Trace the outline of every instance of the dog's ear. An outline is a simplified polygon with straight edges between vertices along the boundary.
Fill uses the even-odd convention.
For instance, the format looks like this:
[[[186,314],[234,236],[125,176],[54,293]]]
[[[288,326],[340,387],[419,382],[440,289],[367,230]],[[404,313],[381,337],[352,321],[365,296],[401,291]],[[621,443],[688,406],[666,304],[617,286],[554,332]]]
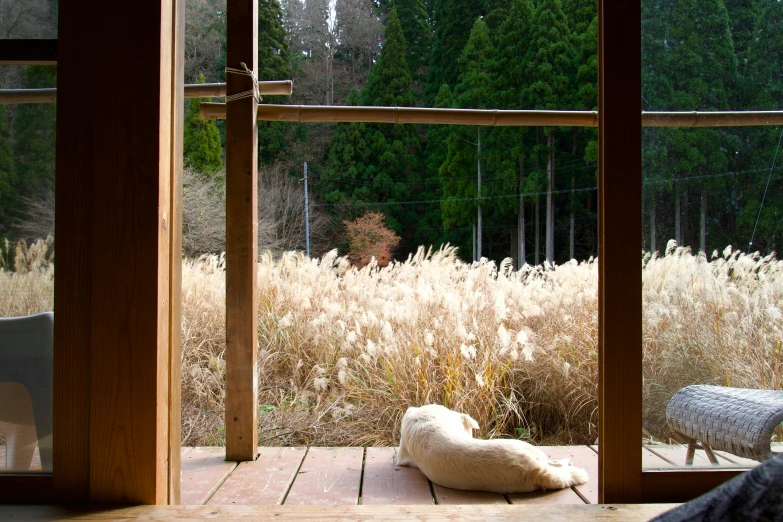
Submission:
[[[470,430],[471,429],[476,429],[476,430],[480,429],[480,427],[476,420],[474,419],[470,416],[466,414],[461,415],[463,423],[466,429]]]

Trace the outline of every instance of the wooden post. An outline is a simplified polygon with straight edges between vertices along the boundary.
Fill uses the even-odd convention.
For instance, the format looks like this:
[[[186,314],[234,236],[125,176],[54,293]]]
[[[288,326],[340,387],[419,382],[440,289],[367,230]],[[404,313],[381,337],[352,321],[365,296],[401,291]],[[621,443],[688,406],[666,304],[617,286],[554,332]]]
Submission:
[[[641,15],[639,1],[621,0],[613,2],[599,0],[599,248],[599,503],[640,503],[642,496],[641,446],[639,440],[642,433],[642,283],[640,257],[642,248],[641,183]]]
[[[171,112],[172,116],[171,147],[170,235],[171,239],[170,278],[170,348],[169,367],[170,373],[169,416],[168,504],[175,505],[180,504],[181,468],[181,372],[182,350],[181,344],[182,282],[182,232],[183,148],[184,116],[184,53],[185,31],[185,0],[175,0],[173,4],[172,27],[173,37],[171,71]]]
[[[257,212],[257,104],[253,96],[230,102],[226,105],[226,338],[226,460],[253,461],[257,454]],[[243,62],[254,72],[257,68],[257,0],[229,0],[227,7],[227,66],[240,69]],[[227,73],[227,94],[231,95],[252,89],[252,80],[247,76]]]
[[[182,0],[160,0],[124,7],[120,15],[100,0],[87,0],[62,4],[59,14],[57,151],[56,168],[57,264],[55,318],[54,488],[61,499],[108,503],[166,504],[171,482],[180,478],[176,460],[170,459],[170,437],[178,431],[170,425],[171,378],[172,350],[171,320],[178,321],[169,304],[180,297],[171,285],[172,261],[181,262],[174,248],[181,230],[172,226],[171,215],[179,211],[172,196],[172,151],[177,149],[171,108],[176,106],[174,68],[182,53],[182,40],[176,40],[173,29]],[[117,81],[111,75],[118,65],[145,70],[132,85]],[[94,78],[89,103],[84,107],[84,78]]]

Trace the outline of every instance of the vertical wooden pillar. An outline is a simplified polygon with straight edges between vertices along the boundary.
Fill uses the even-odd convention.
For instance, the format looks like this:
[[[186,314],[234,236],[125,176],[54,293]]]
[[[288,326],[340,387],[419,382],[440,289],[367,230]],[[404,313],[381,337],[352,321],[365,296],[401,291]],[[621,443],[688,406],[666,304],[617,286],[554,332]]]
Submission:
[[[171,117],[177,91],[182,89],[174,74],[182,49],[182,36],[174,37],[175,21],[183,0],[161,0],[124,6],[120,11],[99,0],[85,0],[61,5],[59,13],[57,149],[56,172],[57,273],[55,280],[55,363],[54,486],[63,499],[110,503],[119,502],[162,504],[169,502],[170,474],[179,476],[178,461],[169,458],[177,428],[170,426],[172,358],[178,356],[170,321],[179,329],[178,309],[171,310],[170,301],[179,299],[177,287],[171,287],[173,258],[179,262],[179,223],[170,217],[180,211],[171,189],[178,176],[175,168],[178,130]],[[140,71],[132,84],[117,80],[122,70]]]
[[[641,177],[641,14],[639,1],[621,0],[613,1],[599,0],[599,309],[599,501],[603,503],[631,503],[641,501],[642,361],[641,309],[642,303],[641,254],[642,248]]]
[[[182,352],[181,348],[182,278],[182,219],[184,100],[184,52],[185,30],[185,0],[172,0],[172,22],[171,101],[172,126],[171,131],[171,147],[170,234],[171,241],[170,272],[170,347],[169,368],[170,374],[169,405],[168,504],[180,505],[181,467],[181,370]]]
[[[226,128],[226,278],[226,456],[227,460],[254,460],[257,454],[257,203],[257,102],[252,96],[227,103]],[[258,12],[257,0],[227,0],[227,66],[241,70],[241,62],[253,70],[257,70]],[[251,77],[227,73],[227,96],[253,89]]]

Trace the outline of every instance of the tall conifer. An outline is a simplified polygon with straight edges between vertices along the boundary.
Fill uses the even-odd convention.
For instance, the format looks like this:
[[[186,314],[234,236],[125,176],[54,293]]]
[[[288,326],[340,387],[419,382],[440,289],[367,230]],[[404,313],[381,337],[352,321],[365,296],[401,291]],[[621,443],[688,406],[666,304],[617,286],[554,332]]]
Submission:
[[[393,4],[398,16],[404,37],[407,53],[406,58],[413,82],[417,90],[421,90],[425,79],[432,37],[427,14],[423,0],[394,0]]]
[[[459,126],[452,129],[450,134],[447,157],[440,169],[440,175],[443,186],[445,200],[441,204],[445,229],[477,225],[476,245],[480,245],[481,224],[486,209],[480,208],[482,195],[486,194],[486,186],[489,181],[485,173],[483,190],[479,193],[478,186],[479,172],[487,152],[481,153],[481,143],[482,131],[481,127]],[[485,109],[491,104],[496,71],[495,50],[489,36],[488,28],[481,18],[476,18],[470,36],[458,60],[460,71],[459,80],[454,90],[454,106],[458,108]],[[465,201],[461,199],[474,197],[478,199]],[[485,253],[482,247],[477,255]],[[463,248],[463,256],[468,250]]]
[[[10,138],[10,134],[7,121],[5,106],[0,105],[0,236],[4,235],[11,223],[11,218],[17,208],[18,201],[17,196],[17,187],[15,170],[11,152]]]
[[[291,78],[291,72],[289,64],[288,48],[283,21],[282,9],[278,0],[259,0],[258,11],[258,74],[259,80],[287,80]],[[290,148],[288,136],[291,128],[290,124],[279,122],[258,122],[258,135],[259,161],[262,165],[271,163]],[[287,97],[277,96],[264,96],[263,103],[281,104],[287,102]]]
[[[567,19],[559,0],[540,0],[534,14],[531,35],[531,42],[526,61],[526,76],[532,80],[524,90],[522,96],[529,108],[551,110],[563,109],[568,99],[571,83],[569,75],[575,55],[573,41]],[[555,187],[555,162],[556,158],[555,139],[556,128],[550,127],[544,129],[546,137],[547,165],[546,245],[545,253],[547,261],[554,262],[555,249],[554,240],[554,208],[553,191]]]
[[[33,198],[39,195],[41,191],[53,189],[55,165],[55,146],[56,104],[23,104],[18,106],[13,125],[14,144],[13,149],[17,181],[17,191],[21,197]],[[52,87],[56,86],[56,66],[37,66],[33,65],[26,68],[23,86],[28,89]]]

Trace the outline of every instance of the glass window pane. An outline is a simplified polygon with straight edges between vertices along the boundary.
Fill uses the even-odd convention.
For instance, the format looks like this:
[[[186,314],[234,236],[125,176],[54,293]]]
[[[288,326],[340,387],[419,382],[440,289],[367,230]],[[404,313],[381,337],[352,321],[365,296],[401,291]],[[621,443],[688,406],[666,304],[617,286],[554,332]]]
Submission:
[[[57,39],[58,0],[3,0],[0,4],[0,39]]]
[[[52,391],[54,254],[55,103],[25,103],[0,107],[0,472],[52,472]],[[52,66],[0,67],[0,79],[5,87],[20,89],[50,88],[56,86],[56,67]]]
[[[738,447],[764,426],[739,426],[745,421],[758,421],[765,409],[753,397],[757,390],[780,390],[783,386],[780,372],[783,319],[783,262],[776,257],[783,246],[783,185],[780,150],[781,126],[687,128],[683,127],[645,128],[643,133],[644,341],[644,407],[645,467],[684,466],[688,443],[695,438],[714,447],[717,464],[712,463],[708,451],[697,448],[692,466],[746,467],[765,457],[769,447],[754,454]],[[717,0],[643,1],[643,106],[645,111],[734,111],[783,110],[781,38],[783,34],[783,4],[776,1],[752,3]],[[783,391],[766,399],[783,405]],[[780,442],[781,426],[776,427],[773,444]],[[689,432],[686,423],[695,423],[697,431]],[[684,389],[690,385],[716,387]]]

